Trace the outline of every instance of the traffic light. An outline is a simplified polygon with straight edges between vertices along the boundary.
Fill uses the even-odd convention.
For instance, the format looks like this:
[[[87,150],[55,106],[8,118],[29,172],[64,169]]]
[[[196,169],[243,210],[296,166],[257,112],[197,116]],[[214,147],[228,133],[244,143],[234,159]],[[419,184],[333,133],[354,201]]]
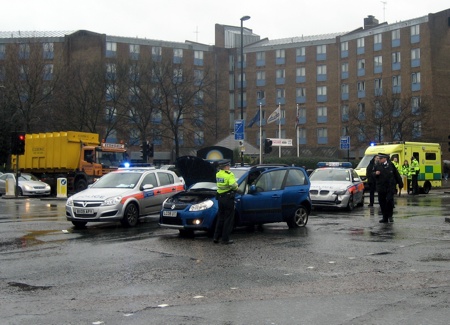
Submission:
[[[272,150],[272,140],[270,139],[265,139],[264,142],[264,153],[268,153],[267,154],[271,152]]]
[[[154,149],[153,144],[149,144],[147,140],[147,149],[148,157],[153,157],[154,155]]]
[[[25,152],[25,132],[17,131],[11,133],[11,154],[18,155],[23,155]]]
[[[141,155],[141,160],[146,163],[147,163],[148,157],[148,141],[144,142],[140,145],[141,147],[141,151],[140,149]]]

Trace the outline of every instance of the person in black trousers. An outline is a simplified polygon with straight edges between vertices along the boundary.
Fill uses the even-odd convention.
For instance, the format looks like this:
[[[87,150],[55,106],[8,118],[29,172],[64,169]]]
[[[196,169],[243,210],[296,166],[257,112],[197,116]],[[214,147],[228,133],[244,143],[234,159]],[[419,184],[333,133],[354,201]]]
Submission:
[[[369,202],[368,206],[373,208],[374,203],[374,199],[376,188],[376,181],[375,177],[373,173],[375,165],[379,163],[379,158],[376,154],[371,160],[368,165],[366,169],[366,175],[369,188]]]
[[[378,199],[382,213],[383,217],[379,222],[382,223],[394,222],[393,218],[394,200],[395,193],[397,184],[401,189],[403,186],[403,182],[397,168],[388,160],[389,156],[388,155],[379,153],[379,164],[376,165],[374,169],[374,173],[376,180],[376,189],[378,193]]]

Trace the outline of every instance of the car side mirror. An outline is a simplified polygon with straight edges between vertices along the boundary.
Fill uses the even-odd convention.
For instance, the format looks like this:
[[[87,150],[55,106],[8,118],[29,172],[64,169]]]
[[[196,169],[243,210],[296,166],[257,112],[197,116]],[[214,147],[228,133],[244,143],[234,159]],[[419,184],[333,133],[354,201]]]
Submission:
[[[354,178],[353,177],[353,182],[359,182],[362,180],[358,177]]]
[[[155,187],[151,184],[146,184],[142,186],[141,185],[141,190],[147,190],[152,189]]]
[[[256,187],[255,185],[251,185],[249,188],[248,193],[251,194],[252,194],[257,192]]]

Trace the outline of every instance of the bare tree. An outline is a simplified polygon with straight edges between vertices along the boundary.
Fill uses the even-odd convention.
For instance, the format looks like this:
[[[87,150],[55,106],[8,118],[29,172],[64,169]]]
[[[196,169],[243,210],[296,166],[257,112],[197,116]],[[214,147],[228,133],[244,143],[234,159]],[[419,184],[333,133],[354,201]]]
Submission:
[[[39,42],[32,39],[21,43],[11,44],[8,49],[6,58],[3,63],[3,71],[5,80],[4,87],[4,92],[8,100],[8,107],[11,111],[11,117],[15,122],[15,127],[26,132],[38,132],[46,130],[48,126],[44,117],[50,113],[53,95],[60,82],[60,76],[58,68],[61,64],[61,57],[55,57],[49,58],[45,56],[53,52],[46,52],[45,46],[50,43]]]
[[[209,134],[213,133],[215,124],[212,123],[216,115],[214,109],[214,98],[210,95],[214,94],[214,77],[209,68],[197,69],[193,67],[180,64],[176,64],[171,61],[155,62],[153,68],[155,84],[159,98],[157,107],[162,115],[161,130],[166,130],[160,133],[161,137],[173,142],[176,158],[180,155],[181,140],[183,143],[183,147],[198,147],[204,145],[203,141],[205,134]]]
[[[58,109],[53,112],[54,125],[58,125],[60,129],[75,130],[102,134],[102,138],[107,139],[116,128],[125,123],[121,95],[122,97],[122,93],[118,91],[118,82],[119,78],[116,69],[107,66],[105,62],[101,61],[89,62],[72,62],[72,63],[64,69],[64,78],[65,82],[58,95],[55,99],[58,103]]]
[[[214,129],[214,123],[206,123],[215,117],[212,107],[213,99],[209,95],[214,93],[212,76],[210,74],[210,69],[204,67],[200,69],[189,66],[174,63],[170,60],[155,61],[150,58],[137,61],[128,61],[125,68],[121,66],[121,70],[128,70],[126,81],[121,83],[121,87],[129,89],[129,107],[128,111],[130,123],[130,134],[138,141],[142,141],[162,139],[174,143],[175,156],[180,156],[180,147],[198,147],[203,146],[204,136]]]
[[[427,116],[430,109],[428,101],[426,98],[415,97],[410,95],[404,96],[394,93],[393,94],[385,92],[384,95],[376,96],[371,100],[369,108],[364,103],[360,103],[349,109],[349,135],[356,139],[362,144],[366,145],[369,142],[399,141],[423,140],[426,136],[421,126],[426,124],[427,120]]]

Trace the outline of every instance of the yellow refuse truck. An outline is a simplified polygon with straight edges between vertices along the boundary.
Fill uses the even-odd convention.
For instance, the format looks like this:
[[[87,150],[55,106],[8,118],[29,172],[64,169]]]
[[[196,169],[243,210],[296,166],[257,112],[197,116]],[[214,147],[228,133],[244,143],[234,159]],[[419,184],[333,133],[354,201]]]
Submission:
[[[432,187],[442,187],[442,161],[440,144],[436,143],[410,142],[406,141],[398,141],[392,142],[374,143],[366,149],[365,154],[355,170],[367,187],[366,169],[370,161],[376,154],[381,153],[388,154],[392,160],[396,156],[401,167],[406,159],[410,165],[411,163],[411,157],[414,156],[419,163],[420,168],[420,172],[418,176],[418,181],[420,192],[428,194]]]
[[[13,155],[11,161],[12,168],[15,170],[18,162],[18,167],[21,172],[31,173],[50,185],[54,194],[56,185],[58,178],[67,178],[67,190],[70,192],[78,192],[85,189],[98,178],[111,171],[116,170],[127,162],[127,154],[124,144],[99,142],[99,134],[73,131],[61,131],[55,132],[26,134],[25,139],[25,154],[17,156]]]

